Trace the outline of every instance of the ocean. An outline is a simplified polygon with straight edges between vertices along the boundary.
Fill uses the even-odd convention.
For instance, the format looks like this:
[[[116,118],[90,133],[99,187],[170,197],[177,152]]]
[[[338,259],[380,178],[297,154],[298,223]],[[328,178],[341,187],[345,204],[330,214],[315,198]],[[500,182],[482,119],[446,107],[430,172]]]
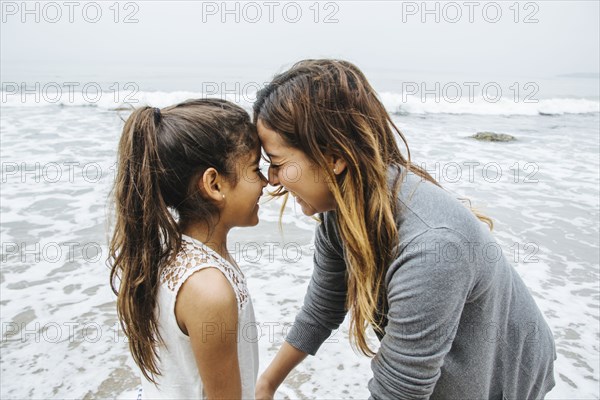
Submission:
[[[36,85],[30,78],[3,80],[0,125],[2,178],[0,198],[1,223],[0,320],[2,327],[1,398],[134,398],[140,380],[117,321],[114,294],[110,291],[106,262],[110,203],[109,194],[116,170],[116,149],[129,101],[161,107],[193,97],[226,97],[250,110],[255,91],[269,76],[260,72],[244,79],[243,74],[231,72],[226,79],[208,82],[188,73],[154,77],[142,74],[135,81],[47,76]],[[469,198],[475,207],[494,220],[494,235],[531,292],[554,334],[558,356],[555,367],[556,385],[548,399],[598,399],[600,386],[599,161],[600,109],[598,76],[522,77],[496,80],[450,75],[445,79],[415,72],[407,81],[392,69],[367,72],[390,114],[409,142],[412,160],[429,171],[455,197]],[[304,216],[292,200],[287,206],[281,233],[278,228],[279,202],[261,204],[258,227],[233,230],[229,248],[247,276],[258,323],[261,371],[272,360],[302,303],[312,268],[314,220]],[[347,319],[313,357],[308,357],[281,386],[276,398],[368,398],[367,381],[372,376],[368,358],[356,354],[349,345]],[[483,131],[511,134],[517,140],[510,142],[481,142],[469,137]]]

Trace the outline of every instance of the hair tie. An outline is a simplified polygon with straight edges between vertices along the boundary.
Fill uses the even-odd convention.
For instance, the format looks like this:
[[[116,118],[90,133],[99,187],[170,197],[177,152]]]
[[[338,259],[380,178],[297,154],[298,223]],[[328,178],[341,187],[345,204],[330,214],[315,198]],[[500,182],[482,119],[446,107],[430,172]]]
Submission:
[[[154,108],[154,121],[155,125],[158,125],[160,122],[162,117],[161,112],[159,108]]]

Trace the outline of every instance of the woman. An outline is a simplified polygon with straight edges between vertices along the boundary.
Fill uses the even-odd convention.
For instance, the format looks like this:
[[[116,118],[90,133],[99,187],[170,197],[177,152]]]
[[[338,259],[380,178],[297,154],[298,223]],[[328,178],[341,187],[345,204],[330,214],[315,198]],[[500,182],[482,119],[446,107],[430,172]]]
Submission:
[[[278,76],[258,94],[253,113],[262,145],[270,160],[269,182],[278,188],[277,195],[292,193],[306,215],[318,214],[321,222],[316,231],[314,269],[302,309],[279,352],[257,382],[257,398],[271,398],[288,373],[309,354],[313,354],[350,311],[350,338],[353,345],[372,359],[373,378],[367,383],[373,399],[516,399],[541,398],[554,386],[553,361],[556,357],[552,334],[524,283],[502,254],[489,251],[490,247],[499,248],[490,233],[491,220],[466,207],[443,190],[431,176],[402,155],[396,141],[397,136],[408,145],[361,71],[350,62],[331,60],[304,60]],[[372,327],[380,340],[380,349],[375,353],[368,345],[366,329]]]

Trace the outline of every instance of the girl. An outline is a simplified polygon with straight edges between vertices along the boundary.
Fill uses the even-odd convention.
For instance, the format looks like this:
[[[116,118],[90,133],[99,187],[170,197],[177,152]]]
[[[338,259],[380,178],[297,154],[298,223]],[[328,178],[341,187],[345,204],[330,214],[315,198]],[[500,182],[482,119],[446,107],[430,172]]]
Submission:
[[[302,309],[279,352],[257,383],[257,398],[270,398],[289,372],[309,354],[314,355],[322,343],[343,320],[348,311],[351,316],[350,330],[352,344],[366,355],[372,356],[373,377],[367,384],[373,399],[540,399],[554,386],[553,361],[556,357],[552,334],[523,281],[504,257],[488,257],[485,249],[491,245],[499,247],[482,221],[492,225],[489,219],[470,210],[443,190],[432,177],[401,154],[394,132],[407,145],[405,138],[395,125],[361,71],[349,62],[331,60],[305,60],[278,76],[258,94],[254,107],[254,116],[262,146],[270,159],[269,182],[279,187],[278,194],[292,193],[306,215],[319,214],[321,222],[316,231],[314,269]],[[367,339],[367,327],[372,327],[380,340],[378,352],[372,350]],[[303,173],[288,173],[288,167]]]
[[[260,148],[256,129],[243,109],[226,101],[214,99],[190,100],[162,109],[145,107],[134,110],[124,125],[118,149],[118,173],[114,189],[116,208],[116,227],[110,244],[111,264],[111,285],[117,296],[117,311],[134,360],[141,370],[143,398],[253,398],[258,364],[256,337],[251,337],[254,324],[254,312],[243,274],[227,251],[227,234],[233,226],[252,226],[258,223],[258,201],[267,182],[258,169]]]

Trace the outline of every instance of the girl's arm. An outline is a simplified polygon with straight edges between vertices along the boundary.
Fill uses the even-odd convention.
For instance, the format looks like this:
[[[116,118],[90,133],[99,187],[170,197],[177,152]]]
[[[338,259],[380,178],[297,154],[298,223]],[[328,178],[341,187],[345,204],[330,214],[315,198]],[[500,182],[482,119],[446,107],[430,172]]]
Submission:
[[[222,273],[215,268],[205,268],[191,275],[184,283],[178,294],[175,310],[178,323],[184,333],[189,335],[198,368],[206,394],[208,399],[241,399],[241,382],[237,349],[237,333],[238,313],[236,296],[230,284]]]
[[[268,400],[273,399],[275,392],[290,372],[294,368],[305,359],[308,354],[297,349],[284,341],[282,346],[273,360],[258,380],[256,386],[256,400]]]

